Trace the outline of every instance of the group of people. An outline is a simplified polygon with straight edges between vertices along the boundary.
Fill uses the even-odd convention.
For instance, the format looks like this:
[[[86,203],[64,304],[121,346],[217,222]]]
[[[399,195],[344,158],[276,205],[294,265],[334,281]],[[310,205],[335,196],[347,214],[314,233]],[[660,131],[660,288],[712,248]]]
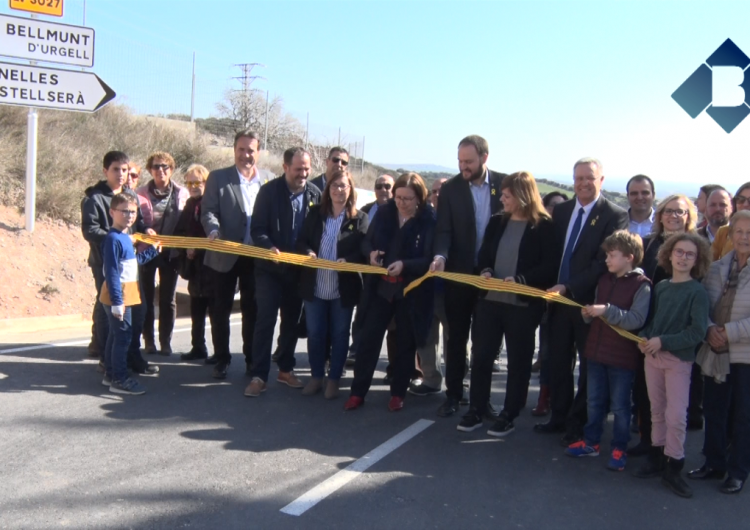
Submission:
[[[637,174],[627,184],[628,211],[603,196],[603,164],[592,157],[574,163],[574,198],[556,191],[542,198],[531,172],[501,173],[488,169],[488,141],[473,134],[458,143],[459,175],[427,186],[419,174],[383,175],[375,183],[376,201],[359,209],[347,151],[340,146],[329,150],[325,172],[312,180],[310,153],[299,147],[285,151],[281,178],[257,167],[259,136],[243,130],[234,139],[235,166],[211,172],[196,164],[186,170],[183,188],[171,179],[176,164],[168,153],[154,152],[145,164],[153,180],[139,187],[140,170],[120,151],[104,156],[104,180],[86,191],[82,204],[83,232],[91,248],[89,259],[98,292],[91,350],[102,358],[103,382],[114,392],[140,394],[146,390],[128,371],[145,374],[159,371],[140,356],[141,334],[147,353],[171,354],[177,276],[187,278],[192,322],[192,349],[181,357],[213,364],[213,378],[225,379],[231,362],[229,316],[239,291],[248,398],[266,392],[273,361],[278,365],[277,381],[310,396],[320,393],[335,400],[347,365],[355,369],[345,411],[364,406],[385,337],[388,354],[389,411],[402,410],[407,393],[418,396],[447,392],[436,414],[448,418],[468,406],[456,429],[468,433],[490,422],[489,436],[507,436],[527,402],[536,338],[539,333],[540,394],[532,414],[551,417],[533,428],[538,433],[559,433],[567,456],[598,456],[607,413],[615,415],[608,469],[623,471],[628,456],[648,458],[633,474],[642,478],[659,476],[672,491],[686,498],[693,494],[682,474],[686,429],[705,427],[704,466],[687,474],[692,480],[723,479],[722,493],[741,492],[750,468],[750,277],[745,268],[750,251],[750,182],[733,196],[720,185],[703,186],[695,206],[685,195],[671,195],[655,205],[655,182]],[[163,249],[139,243],[135,248],[128,235],[136,232],[227,240],[279,252],[382,267],[383,274],[364,274],[303,267],[213,251]],[[479,275],[557,293],[579,304],[571,305],[429,277],[405,295],[405,287],[430,271]],[[508,361],[505,400],[499,413],[491,403],[492,372],[504,342]],[[294,372],[296,343],[306,335],[311,377],[302,382]],[[155,273],[158,269],[159,349],[154,338]],[[207,355],[205,317],[209,316],[214,355]],[[640,443],[629,448],[632,417],[640,434]],[[274,329],[280,315],[280,332],[274,349]],[[438,347],[442,327],[444,364]]]

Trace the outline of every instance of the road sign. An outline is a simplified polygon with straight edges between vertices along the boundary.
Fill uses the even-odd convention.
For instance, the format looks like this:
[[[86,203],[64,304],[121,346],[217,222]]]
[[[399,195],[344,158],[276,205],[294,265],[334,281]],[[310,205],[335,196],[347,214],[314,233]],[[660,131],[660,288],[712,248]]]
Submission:
[[[9,0],[10,9],[12,9],[53,16],[62,17],[63,15],[63,0]]]
[[[88,112],[94,112],[112,100],[116,95],[113,90],[92,72],[73,71],[0,62],[0,104]]]
[[[0,55],[38,61],[50,62],[85,67],[92,67],[94,63],[94,41],[95,33],[93,29],[84,27],[0,14]]]

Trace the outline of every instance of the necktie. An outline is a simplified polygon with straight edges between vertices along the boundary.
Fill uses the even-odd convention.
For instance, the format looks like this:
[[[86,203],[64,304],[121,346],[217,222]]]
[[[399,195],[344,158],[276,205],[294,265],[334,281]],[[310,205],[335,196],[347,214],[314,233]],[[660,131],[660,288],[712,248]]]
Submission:
[[[570,262],[581,228],[582,221],[584,213],[584,207],[579,209],[578,215],[574,223],[567,246],[566,246],[562,260],[559,275],[559,284],[565,284],[570,278]]]

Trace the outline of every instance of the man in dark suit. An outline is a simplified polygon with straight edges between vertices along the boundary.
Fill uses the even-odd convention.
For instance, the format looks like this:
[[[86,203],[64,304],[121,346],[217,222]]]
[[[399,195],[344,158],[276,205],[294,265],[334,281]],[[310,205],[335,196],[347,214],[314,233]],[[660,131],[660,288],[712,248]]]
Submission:
[[[479,136],[473,135],[462,139],[458,147],[458,158],[460,173],[443,184],[438,199],[439,204],[434,246],[434,259],[429,270],[475,274],[477,256],[490,216],[502,210],[500,185],[506,175],[489,170],[486,165],[489,153],[487,140]],[[438,416],[447,417],[457,412],[463,395],[463,380],[466,374],[466,348],[470,333],[473,313],[477,298],[476,288],[452,282],[445,282],[445,306],[449,332],[446,360],[446,375],[447,399],[438,410]]]
[[[250,226],[257,195],[262,184],[275,176],[271,173],[256,167],[260,138],[253,131],[240,131],[234,138],[235,166],[211,172],[207,178],[202,205],[201,221],[209,240],[222,239],[251,245]],[[203,263],[215,272],[216,290],[212,308],[213,314],[212,334],[216,364],[213,375],[216,379],[224,379],[232,359],[229,348],[230,330],[229,320],[234,300],[235,288],[239,279],[241,302],[243,349],[247,371],[249,372],[256,314],[254,271],[254,259],[247,257],[242,257],[230,254],[207,251]]]
[[[604,178],[601,161],[591,158],[583,158],[574,164],[574,188],[576,197],[555,207],[553,214],[558,243],[562,249],[558,284],[549,289],[584,305],[594,303],[596,286],[601,275],[606,273],[606,255],[601,246],[605,238],[617,230],[628,229],[629,219],[628,212],[601,196],[601,189]],[[535,431],[545,433],[566,432],[561,441],[565,447],[581,439],[587,418],[586,361],[582,354],[590,327],[583,321],[580,308],[552,302],[550,306],[549,329],[550,342],[549,367],[552,416],[549,422],[535,425]],[[579,352],[580,368],[577,393],[574,398],[573,370],[576,358],[576,348]]]
[[[330,179],[338,170],[346,169],[349,164],[349,153],[344,147],[337,146],[330,149],[326,161],[326,171],[310,181],[314,185],[322,192]]]
[[[304,386],[294,373],[295,360],[294,353],[298,337],[297,328],[301,316],[302,302],[299,292],[299,270],[296,266],[258,259],[255,270],[256,294],[258,313],[252,351],[251,381],[245,391],[246,397],[257,397],[265,391],[270,369],[272,344],[277,315],[281,314],[277,381],[293,388],[300,388]],[[319,189],[307,181],[311,166],[310,154],[302,148],[290,148],[284,152],[284,175],[261,187],[251,225],[251,234],[254,245],[277,252],[295,252],[297,238],[309,208],[320,201],[321,193]]]

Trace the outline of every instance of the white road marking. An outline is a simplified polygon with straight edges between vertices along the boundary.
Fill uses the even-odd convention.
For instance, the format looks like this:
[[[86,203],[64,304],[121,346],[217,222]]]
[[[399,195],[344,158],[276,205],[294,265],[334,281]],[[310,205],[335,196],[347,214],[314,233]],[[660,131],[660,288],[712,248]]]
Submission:
[[[84,339],[86,340],[81,340],[57,343],[48,343],[0,350],[0,355],[28,351],[52,348],[72,346],[78,346],[90,343],[90,339]],[[174,329],[173,333],[177,333],[190,331],[192,327],[182,328]],[[230,321],[230,326],[236,325],[242,322],[239,320]],[[210,324],[206,324],[206,330],[211,328]]]
[[[359,476],[369,468],[433,424],[431,420],[420,419],[408,428],[396,435],[334,475],[313,488],[280,510],[282,512],[290,515],[299,516],[336,491]]]

